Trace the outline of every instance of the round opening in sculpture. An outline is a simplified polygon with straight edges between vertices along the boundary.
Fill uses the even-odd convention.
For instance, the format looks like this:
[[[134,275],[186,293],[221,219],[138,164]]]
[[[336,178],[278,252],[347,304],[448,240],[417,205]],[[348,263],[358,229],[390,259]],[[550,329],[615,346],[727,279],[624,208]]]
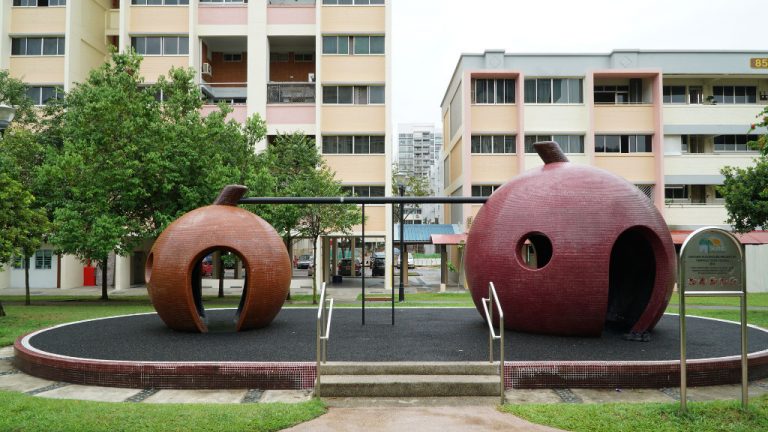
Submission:
[[[552,243],[547,236],[541,233],[531,233],[524,236],[516,249],[518,253],[518,260],[526,267],[532,270],[542,269],[548,265],[553,255]]]

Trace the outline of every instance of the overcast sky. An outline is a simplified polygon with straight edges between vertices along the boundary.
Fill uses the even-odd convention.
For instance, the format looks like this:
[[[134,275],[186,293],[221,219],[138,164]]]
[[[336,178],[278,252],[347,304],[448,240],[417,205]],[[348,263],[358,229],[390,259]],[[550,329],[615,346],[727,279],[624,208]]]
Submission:
[[[396,134],[399,123],[433,123],[440,129],[440,103],[461,53],[481,53],[488,49],[503,49],[510,53],[533,52],[553,53],[572,52],[607,53],[614,49],[689,49],[768,50],[766,13],[768,6],[767,0],[649,0],[639,1],[617,0],[545,0],[531,1],[509,0],[391,0],[392,14],[393,126]]]

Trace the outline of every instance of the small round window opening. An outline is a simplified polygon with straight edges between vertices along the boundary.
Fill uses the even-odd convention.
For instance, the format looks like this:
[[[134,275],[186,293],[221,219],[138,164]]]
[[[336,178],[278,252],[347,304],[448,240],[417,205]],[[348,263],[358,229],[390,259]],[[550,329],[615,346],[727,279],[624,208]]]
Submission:
[[[520,262],[526,267],[533,270],[541,269],[547,266],[551,259],[553,251],[551,242],[545,234],[537,233],[529,233],[522,238],[518,245],[517,251]]]

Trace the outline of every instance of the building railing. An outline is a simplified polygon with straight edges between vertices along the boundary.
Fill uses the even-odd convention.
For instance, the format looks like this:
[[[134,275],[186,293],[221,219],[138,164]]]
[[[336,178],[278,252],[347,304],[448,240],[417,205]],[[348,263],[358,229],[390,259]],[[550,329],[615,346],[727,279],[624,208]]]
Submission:
[[[500,387],[500,398],[502,406],[505,401],[504,358],[504,314],[499,301],[493,282],[489,282],[489,297],[482,299],[483,308],[489,328],[489,360],[492,365],[493,363],[494,354],[493,343],[494,340],[499,340],[499,365]],[[493,313],[494,305],[497,310],[499,318],[499,334],[497,335],[493,326]]]
[[[317,316],[316,327],[317,331],[316,342],[316,373],[315,396],[320,397],[321,373],[321,364],[327,363],[327,346],[330,335],[331,324],[334,299],[326,299],[326,283],[322,283]]]
[[[267,86],[267,103],[274,104],[287,104],[310,103],[315,103],[316,98],[315,83],[269,83]]]

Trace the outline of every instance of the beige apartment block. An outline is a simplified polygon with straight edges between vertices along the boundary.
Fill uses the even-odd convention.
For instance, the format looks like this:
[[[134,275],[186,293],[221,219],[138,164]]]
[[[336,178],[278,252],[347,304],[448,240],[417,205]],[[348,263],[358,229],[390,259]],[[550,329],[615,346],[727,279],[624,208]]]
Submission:
[[[389,104],[391,100],[391,14],[389,0],[249,0],[4,0],[0,5],[0,66],[30,86],[30,95],[39,105],[83,80],[89,71],[107,60],[110,45],[122,50],[132,47],[145,57],[141,69],[146,83],[153,83],[172,67],[192,67],[196,72],[196,79],[206,100],[203,113],[212,111],[219,102],[229,102],[233,108],[232,118],[242,121],[256,112],[268,121],[268,137],[259,150],[263,150],[278,134],[300,131],[314,138],[320,151],[346,189],[360,195],[390,195],[392,153]],[[118,290],[143,283],[143,260],[152,243],[148,242],[130,256],[117,258],[114,279]],[[392,220],[388,206],[367,206],[366,235],[391,248],[390,228]],[[56,270],[60,274],[40,288],[64,288],[83,285],[82,264],[64,256]],[[0,288],[15,287],[12,268],[0,273]],[[356,227],[350,238],[359,238],[363,227]],[[385,280],[392,281],[389,271]]]
[[[607,54],[511,54],[501,51],[462,55],[441,104],[445,139],[442,154],[445,196],[490,196],[495,189],[514,177],[542,165],[532,146],[535,141],[553,140],[558,142],[572,162],[598,167],[623,177],[644,192],[665,218],[671,231],[689,231],[705,226],[727,226],[727,213],[717,187],[724,179],[719,170],[726,166],[746,167],[757,154],[745,144],[762,130],[750,132],[750,125],[768,102],[768,64],[768,52],[734,51],[653,51],[617,50]],[[469,227],[480,206],[475,205],[446,206],[446,220]],[[747,256],[765,256],[755,250],[768,246],[747,246]]]

